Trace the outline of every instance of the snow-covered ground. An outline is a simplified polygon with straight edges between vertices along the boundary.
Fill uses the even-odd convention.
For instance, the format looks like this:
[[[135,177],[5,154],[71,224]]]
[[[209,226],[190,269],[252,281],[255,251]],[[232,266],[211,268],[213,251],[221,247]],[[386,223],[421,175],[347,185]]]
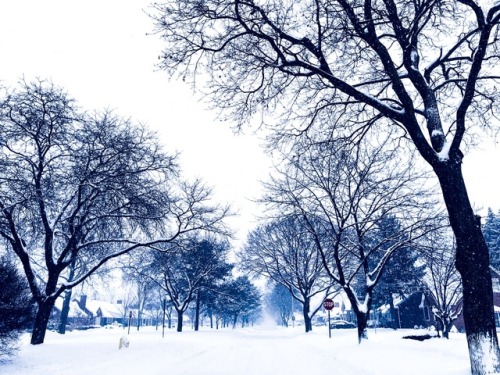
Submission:
[[[44,345],[30,346],[28,334],[23,337],[19,353],[12,361],[0,364],[0,375],[126,375],[130,374],[143,375],[271,375],[320,374],[337,375],[395,375],[418,374],[461,375],[470,374],[465,336],[461,334],[452,334],[450,340],[432,339],[421,342],[400,338],[415,331],[404,330],[396,331],[383,329],[369,330],[369,339],[358,346],[355,330],[332,330],[332,338],[329,340],[327,327],[315,327],[313,332],[305,334],[302,327],[286,328],[259,326],[248,328],[214,330],[204,327],[197,333],[189,329],[181,333],[166,329],[164,339],[161,332],[149,327],[137,331],[133,328],[128,336],[127,331],[121,328],[69,332],[64,336],[49,331]],[[126,335],[131,343],[128,348],[118,349],[120,337]],[[427,331],[418,331],[423,335]]]

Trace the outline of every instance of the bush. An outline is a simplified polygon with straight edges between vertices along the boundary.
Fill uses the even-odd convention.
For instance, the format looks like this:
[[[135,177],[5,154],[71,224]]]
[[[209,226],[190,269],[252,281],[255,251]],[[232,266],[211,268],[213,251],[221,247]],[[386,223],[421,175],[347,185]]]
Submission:
[[[20,332],[24,329],[29,328],[33,320],[34,305],[27,283],[16,268],[15,265],[3,258],[0,258],[0,361],[4,360],[13,355],[16,350]]]
[[[426,334],[424,335],[413,335],[403,336],[403,339],[410,339],[419,341],[423,341],[429,339],[437,337],[436,335],[432,335]]]

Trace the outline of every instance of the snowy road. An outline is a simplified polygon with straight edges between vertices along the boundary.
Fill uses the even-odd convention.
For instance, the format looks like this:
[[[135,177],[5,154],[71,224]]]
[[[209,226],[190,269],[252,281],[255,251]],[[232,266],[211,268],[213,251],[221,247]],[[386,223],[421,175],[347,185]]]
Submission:
[[[101,329],[79,332],[70,332],[63,336],[49,332],[45,344],[37,346],[27,344],[29,338],[25,336],[20,355],[11,362],[0,365],[0,374],[7,375],[206,375],[301,375],[305,374],[326,375],[391,375],[414,374],[469,375],[466,343],[464,335],[456,334],[449,340],[434,339],[423,342],[400,339],[409,332],[387,330],[369,331],[370,339],[358,346],[355,330],[333,330],[331,340],[325,327],[314,327],[314,332],[305,334],[302,327],[289,328],[261,327],[238,329],[211,330],[203,327],[201,331],[195,332],[189,329],[181,333],[167,331],[164,338],[152,328],[145,328],[140,331],[130,330],[130,348],[118,350],[119,338],[127,333],[121,329]]]

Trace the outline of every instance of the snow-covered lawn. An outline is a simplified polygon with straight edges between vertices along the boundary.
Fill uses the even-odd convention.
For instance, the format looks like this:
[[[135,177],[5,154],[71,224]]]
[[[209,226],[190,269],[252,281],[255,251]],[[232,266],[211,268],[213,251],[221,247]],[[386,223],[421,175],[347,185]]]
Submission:
[[[11,362],[0,364],[0,374],[5,375],[161,375],[283,375],[323,374],[334,375],[392,375],[415,374],[463,375],[470,374],[465,336],[461,334],[452,334],[450,340],[432,339],[421,342],[400,338],[416,332],[405,330],[396,331],[381,329],[369,331],[369,339],[358,346],[354,330],[332,330],[332,339],[328,338],[327,327],[314,327],[313,333],[305,334],[302,327],[286,328],[259,326],[248,328],[214,330],[204,327],[198,333],[188,329],[181,333],[166,329],[164,339],[160,332],[149,326],[138,331],[132,329],[129,336],[130,347],[118,349],[120,338],[128,333],[122,328],[68,332],[65,336],[49,331],[44,345],[30,346],[28,335],[24,336],[20,352]],[[428,332],[418,331],[422,335]]]

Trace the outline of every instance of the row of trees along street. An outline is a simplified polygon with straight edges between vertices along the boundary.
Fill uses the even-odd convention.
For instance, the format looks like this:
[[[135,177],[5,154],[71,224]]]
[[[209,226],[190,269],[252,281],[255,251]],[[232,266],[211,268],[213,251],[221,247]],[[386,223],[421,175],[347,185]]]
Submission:
[[[185,235],[208,233],[224,238],[231,234],[223,220],[231,214],[229,207],[212,202],[212,191],[200,181],[189,182],[182,179],[176,155],[166,153],[156,141],[157,137],[145,128],[108,111],[88,113],[79,110],[74,100],[60,88],[42,80],[29,83],[23,81],[18,89],[4,91],[0,104],[0,233],[8,252],[14,253],[21,264],[26,280],[37,306],[31,339],[32,344],[43,344],[50,314],[57,298],[83,282],[110,261],[126,254],[150,248],[180,243]]]
[[[428,180],[425,175],[410,173],[411,163],[400,165],[401,157],[394,151],[386,151],[386,141],[376,145],[366,145],[351,153],[346,153],[344,147],[338,148],[331,144],[310,143],[302,146],[300,156],[293,156],[281,164],[266,187],[268,192],[263,200],[271,221],[253,231],[240,254],[240,261],[250,273],[265,276],[286,287],[297,301],[302,305],[306,332],[311,329],[311,319],[321,307],[322,299],[314,307],[310,307],[311,299],[316,295],[328,296],[342,290],[349,300],[357,319],[359,340],[366,337],[367,322],[376,290],[380,300],[384,299],[394,308],[392,296],[410,290],[423,278],[423,266],[417,267],[417,250],[419,242],[444,225],[430,194],[424,195],[421,188]],[[404,273],[400,267],[405,264]]]
[[[346,145],[345,154],[352,158],[352,146],[364,138],[392,137],[386,146],[407,154],[416,151],[438,181],[456,243],[455,262],[463,282],[463,310],[472,374],[500,373],[500,352],[495,325],[488,247],[469,199],[462,171],[462,162],[468,147],[488,136],[487,130],[497,131],[499,126],[498,83],[500,4],[494,1],[465,0],[451,1],[423,0],[419,1],[391,0],[376,1],[342,0],[335,1],[309,0],[294,1],[280,0],[255,1],[251,0],[171,0],[153,4],[150,14],[158,34],[165,44],[160,66],[171,76],[179,77],[201,87],[211,104],[239,129],[251,124],[268,129],[271,148],[291,150],[296,142],[308,137],[326,145]],[[360,266],[369,277],[362,294],[344,286],[351,274],[343,271],[340,247],[336,267],[324,263],[331,278],[337,280],[348,294],[361,302],[354,304],[362,317],[370,303],[370,294],[382,268],[363,260]],[[326,224],[309,221],[308,227],[318,247],[326,249],[325,239],[316,237]],[[401,161],[415,171],[406,155]],[[364,233],[361,227],[351,235],[359,237]],[[330,248],[339,242],[332,236]],[[401,222],[402,228],[408,229],[408,222]]]
[[[199,328],[201,315],[209,317],[211,328],[230,325],[235,326],[240,319],[242,325],[247,325],[250,321],[254,322],[260,314],[260,294],[257,289],[247,278],[242,276],[234,278],[232,274],[234,266],[228,262],[229,243],[212,237],[187,236],[174,244],[170,243],[166,246],[157,245],[154,250],[143,252],[140,257],[134,256],[126,256],[124,268],[129,280],[137,286],[137,296],[136,300],[139,315],[147,301],[151,302],[151,296],[156,295],[156,305],[161,306],[163,298],[169,307],[174,309],[177,315],[176,328],[180,333],[183,329],[183,318],[185,313],[194,306],[193,327],[197,332]]]

